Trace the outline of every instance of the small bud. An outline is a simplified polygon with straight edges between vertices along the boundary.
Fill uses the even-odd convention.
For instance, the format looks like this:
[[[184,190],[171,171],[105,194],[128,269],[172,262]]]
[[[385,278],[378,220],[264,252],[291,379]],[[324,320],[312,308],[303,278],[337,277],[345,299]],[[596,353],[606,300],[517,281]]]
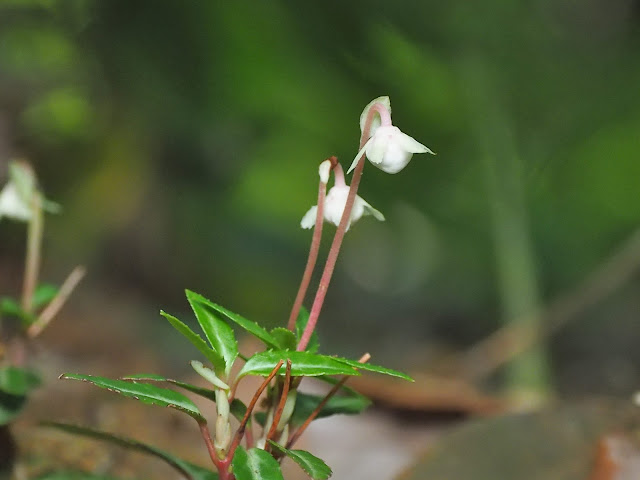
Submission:
[[[330,160],[326,160],[320,164],[319,169],[319,173],[320,179],[322,183],[327,184],[329,180],[330,170],[331,172],[331,162]]]
[[[214,371],[206,367],[199,361],[193,360],[191,363],[192,368],[200,375],[215,386],[224,390],[229,390],[229,386],[221,380],[215,375]]]

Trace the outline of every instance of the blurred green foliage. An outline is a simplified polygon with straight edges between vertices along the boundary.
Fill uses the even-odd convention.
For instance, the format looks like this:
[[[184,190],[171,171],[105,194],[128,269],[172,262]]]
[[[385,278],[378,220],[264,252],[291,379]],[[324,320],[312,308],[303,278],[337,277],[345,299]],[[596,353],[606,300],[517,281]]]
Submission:
[[[47,249],[62,265],[84,261],[102,282],[146,295],[151,305],[183,308],[182,287],[193,288],[251,318],[275,325],[285,321],[306,257],[309,233],[298,228],[300,217],[316,200],[317,164],[334,153],[347,166],[357,151],[359,113],[374,96],[390,95],[397,124],[438,153],[436,157],[417,156],[408,168],[393,178],[367,165],[360,192],[387,216],[387,223],[362,222],[350,232],[319,329],[340,349],[370,349],[384,357],[384,343],[446,341],[465,346],[499,326],[500,308],[490,190],[483,164],[485,157],[521,162],[522,181],[515,194],[521,197],[535,272],[544,303],[575,285],[640,225],[640,158],[640,8],[635,0],[561,0],[462,2],[308,2],[220,2],[128,0],[6,0],[0,4],[0,159],[23,155],[33,160],[49,195],[65,205],[65,214],[48,225]],[[562,334],[553,348],[562,380],[575,380],[577,370],[586,372],[580,381],[589,389],[627,389],[640,368],[640,351],[628,332],[637,332],[637,281]],[[612,380],[603,359],[618,351],[624,378]],[[11,259],[20,245],[0,246],[2,258]],[[0,225],[2,237],[14,226]]]

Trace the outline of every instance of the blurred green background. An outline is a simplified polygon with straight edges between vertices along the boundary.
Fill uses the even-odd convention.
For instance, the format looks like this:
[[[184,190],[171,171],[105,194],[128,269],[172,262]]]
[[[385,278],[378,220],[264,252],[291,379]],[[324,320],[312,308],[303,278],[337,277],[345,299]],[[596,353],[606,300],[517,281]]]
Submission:
[[[311,234],[299,228],[299,219],[316,200],[317,164],[333,154],[347,167],[358,150],[360,111],[373,97],[390,95],[396,125],[439,154],[416,156],[405,170],[391,177],[367,164],[359,193],[388,217],[384,224],[365,218],[348,233],[319,327],[325,350],[356,357],[369,350],[379,362],[401,367],[410,361],[427,363],[431,352],[446,348],[464,349],[495,330],[507,319],[538,309],[576,287],[640,227],[640,4],[637,0],[435,1],[220,2],[128,0],[4,0],[0,1],[0,178],[4,182],[8,159],[25,157],[34,164],[48,197],[64,204],[64,214],[46,219],[44,280],[60,280],[73,264],[87,264],[89,275],[76,297],[91,294],[100,309],[117,318],[114,301],[136,302],[136,316],[118,320],[156,326],[163,343],[171,333],[156,311],[187,312],[182,289],[191,288],[245,316],[273,326],[285,323],[303,269]],[[627,393],[640,386],[640,277],[636,274],[581,314],[550,342],[551,382],[563,393]],[[0,249],[4,287],[18,291],[25,226],[1,222]],[[335,228],[326,226],[324,253]]]

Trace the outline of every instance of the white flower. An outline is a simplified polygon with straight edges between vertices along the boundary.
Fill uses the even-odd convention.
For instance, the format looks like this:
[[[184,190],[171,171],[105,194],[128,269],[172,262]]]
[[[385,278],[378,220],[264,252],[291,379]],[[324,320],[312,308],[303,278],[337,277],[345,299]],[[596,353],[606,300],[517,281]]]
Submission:
[[[32,209],[27,200],[21,195],[13,182],[8,182],[0,193],[0,219],[4,216],[19,221],[29,221],[32,216]]]
[[[349,186],[337,184],[330,189],[325,199],[324,206],[324,220],[338,226],[345,208],[346,203],[349,192]],[[347,226],[347,231],[352,223],[366,215],[373,215],[378,221],[385,221],[384,215],[359,196],[356,195],[349,222]],[[315,226],[317,215],[317,206],[312,206],[302,219],[301,223],[301,227],[305,229],[309,229]]]
[[[402,170],[410,161],[414,153],[428,153],[435,154],[434,152],[408,135],[400,131],[400,129],[392,125],[384,125],[377,128],[372,136],[358,153],[347,173],[351,172],[356,166],[358,161],[365,152],[368,159],[376,166],[387,173],[394,174]]]
[[[35,175],[32,169],[26,162],[20,161],[12,161],[9,166],[9,180],[0,193],[0,219],[4,216],[15,220],[27,222],[31,220],[35,212],[34,199],[38,199],[42,210],[53,213],[59,213],[61,206],[44,198],[37,188]]]

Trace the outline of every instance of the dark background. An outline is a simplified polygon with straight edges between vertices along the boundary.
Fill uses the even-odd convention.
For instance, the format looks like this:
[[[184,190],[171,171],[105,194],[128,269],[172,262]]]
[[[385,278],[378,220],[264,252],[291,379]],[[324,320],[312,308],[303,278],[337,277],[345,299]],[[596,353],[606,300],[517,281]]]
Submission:
[[[160,308],[179,314],[188,311],[182,289],[191,288],[245,316],[270,326],[284,324],[303,270],[311,234],[299,228],[299,220],[316,198],[317,164],[334,154],[348,167],[358,149],[358,116],[372,97],[390,95],[395,124],[439,155],[417,155],[403,172],[391,177],[367,164],[359,193],[388,217],[384,224],[365,218],[348,233],[319,327],[324,351],[358,357],[365,349],[390,366],[427,370],[430,351],[468,348],[525,307],[540,308],[576,287],[623,244],[640,226],[640,4],[630,0],[593,0],[365,2],[224,2],[112,0],[3,0],[0,9],[0,179],[6,179],[6,161],[25,157],[34,164],[47,196],[65,206],[63,215],[47,217],[42,278],[58,282],[74,264],[86,264],[90,273],[72,301],[90,305],[120,324],[148,331],[139,341],[159,346],[172,339],[177,353],[188,350],[157,313]],[[639,281],[637,273],[580,314],[550,342],[551,383],[562,393],[629,393],[640,386]],[[5,221],[0,223],[0,259],[5,293],[18,292],[25,226]],[[323,253],[335,228],[326,226]],[[120,311],[122,303],[136,308]]]

